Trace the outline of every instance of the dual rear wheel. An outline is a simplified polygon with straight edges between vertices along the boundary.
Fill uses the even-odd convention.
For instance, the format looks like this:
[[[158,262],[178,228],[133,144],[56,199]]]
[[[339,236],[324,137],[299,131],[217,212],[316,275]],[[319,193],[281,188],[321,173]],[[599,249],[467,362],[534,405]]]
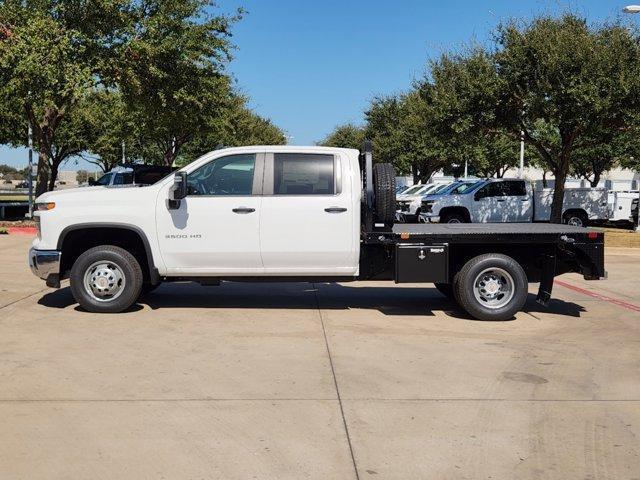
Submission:
[[[523,307],[527,297],[528,289],[528,282],[526,274],[520,265],[511,257],[500,254],[484,254],[469,260],[455,276],[451,284],[435,284],[436,288],[444,295],[457,303],[462,308],[473,317],[480,320],[509,320]]]

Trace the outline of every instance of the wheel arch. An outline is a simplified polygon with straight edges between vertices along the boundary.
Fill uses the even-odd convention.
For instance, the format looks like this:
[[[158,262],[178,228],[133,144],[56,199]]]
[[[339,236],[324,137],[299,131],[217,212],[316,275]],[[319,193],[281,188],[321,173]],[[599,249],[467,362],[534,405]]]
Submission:
[[[460,214],[465,218],[467,222],[471,223],[471,218],[469,210],[463,206],[447,206],[440,209],[439,215],[442,221],[447,215],[454,214]]]
[[[109,244],[132,249],[131,254],[140,254],[140,261],[145,280],[155,283],[159,282],[160,276],[156,267],[148,237],[142,229],[135,225],[116,223],[83,223],[69,226],[62,230],[57,243],[57,250],[62,252],[60,274],[65,276],[79,255],[85,251],[95,246]]]

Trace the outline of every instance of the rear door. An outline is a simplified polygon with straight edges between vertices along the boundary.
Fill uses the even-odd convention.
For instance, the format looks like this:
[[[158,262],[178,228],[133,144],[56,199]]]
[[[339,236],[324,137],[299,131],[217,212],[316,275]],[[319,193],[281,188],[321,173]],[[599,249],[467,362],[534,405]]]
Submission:
[[[502,222],[530,222],[532,214],[532,200],[531,196],[527,190],[525,181],[521,180],[506,180],[501,182],[503,191],[502,207],[500,209]]]
[[[260,242],[263,265],[267,274],[306,275],[351,275],[357,272],[358,265],[354,221],[355,207],[351,193],[351,187],[346,178],[349,174],[347,158],[332,154],[283,152],[279,153],[267,153],[266,158],[260,226]]]

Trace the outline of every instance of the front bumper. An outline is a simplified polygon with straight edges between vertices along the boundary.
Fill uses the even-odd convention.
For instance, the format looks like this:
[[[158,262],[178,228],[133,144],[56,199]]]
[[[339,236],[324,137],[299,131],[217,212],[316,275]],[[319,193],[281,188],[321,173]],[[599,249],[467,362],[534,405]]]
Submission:
[[[421,213],[420,216],[420,220],[425,223],[440,223],[440,216],[438,215],[433,215]]]
[[[29,265],[33,274],[46,281],[47,286],[58,288],[60,285],[60,274],[61,252],[53,250],[38,250],[30,247],[29,254]]]

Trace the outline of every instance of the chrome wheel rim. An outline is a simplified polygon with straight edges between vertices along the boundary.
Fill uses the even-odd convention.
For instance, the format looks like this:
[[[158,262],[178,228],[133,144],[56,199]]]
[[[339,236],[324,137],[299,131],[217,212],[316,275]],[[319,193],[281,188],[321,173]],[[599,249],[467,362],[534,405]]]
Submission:
[[[461,222],[460,220],[456,218],[452,218],[447,221],[447,223],[452,224],[460,224]]]
[[[108,261],[98,261],[89,266],[86,270],[84,276],[84,286],[87,293],[95,300],[101,302],[107,302],[112,301],[119,297],[123,292],[126,285],[126,281],[125,276],[121,268],[115,263]]]
[[[494,267],[486,269],[476,276],[473,286],[475,299],[482,305],[491,309],[498,309],[507,305],[513,298],[515,291],[515,285],[512,277],[508,272],[503,269]]]
[[[568,225],[580,227],[584,225],[583,224],[582,220],[578,217],[570,217],[567,222]]]

